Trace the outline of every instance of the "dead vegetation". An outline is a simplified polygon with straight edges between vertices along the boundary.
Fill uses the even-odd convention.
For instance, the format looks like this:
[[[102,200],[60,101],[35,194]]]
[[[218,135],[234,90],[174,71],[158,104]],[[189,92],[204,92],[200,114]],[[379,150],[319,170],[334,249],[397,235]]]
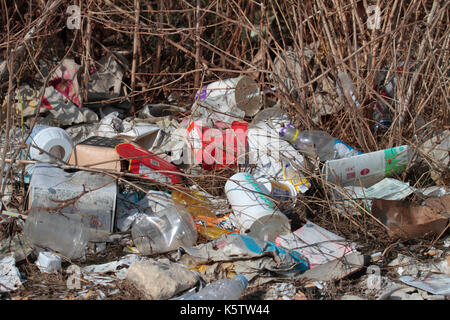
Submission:
[[[0,157],[0,194],[4,194],[6,182],[14,179],[17,167],[6,165],[7,153],[14,150],[13,163],[25,146],[26,135],[12,148],[8,139],[15,128],[22,129],[24,118],[13,107],[16,89],[25,82],[43,91],[49,80],[42,73],[42,62],[46,62],[48,70],[55,70],[63,57],[71,57],[82,66],[80,81],[84,106],[90,107],[86,92],[91,70],[97,68],[100,58],[113,51],[121,52],[128,60],[123,85],[125,93],[120,99],[131,101],[130,115],[136,114],[145,103],[165,102],[173,96],[178,104],[189,110],[196,92],[206,83],[243,74],[249,75],[259,82],[261,90],[269,90],[264,99],[264,107],[269,107],[278,102],[300,129],[320,129],[363,152],[369,152],[406,144],[415,150],[416,156],[400,179],[415,187],[426,187],[437,184],[449,186],[450,171],[420,149],[421,144],[435,134],[449,128],[449,53],[450,29],[449,2],[443,0],[379,1],[361,0],[315,0],[293,1],[267,0],[257,2],[252,0],[174,1],[105,0],[91,1],[66,0],[30,1],[1,0],[0,27],[0,123],[2,142]],[[392,258],[395,250],[400,250],[399,243],[392,243],[385,230],[368,214],[355,215],[338,210],[328,197],[321,178],[311,172],[312,189],[299,197],[297,206],[287,214],[297,227],[307,219],[362,246],[366,252],[382,251],[384,256]],[[378,100],[383,99],[377,87],[388,82],[395,76],[397,80],[395,98],[390,102],[392,126],[374,133],[373,111]],[[187,175],[187,181],[216,196],[222,195],[225,181],[235,169]],[[335,88],[338,72],[348,72],[356,86],[360,108],[355,109],[350,101],[338,97]],[[292,88],[287,88],[283,72],[277,73],[277,61],[290,51],[297,52],[300,62]],[[45,279],[41,298],[57,298],[59,293],[57,288],[64,280],[59,275]],[[23,267],[30,280],[18,294],[28,295],[38,289],[32,285],[34,277],[43,280],[32,265]],[[22,213],[25,209],[26,184],[15,184],[13,202]],[[81,17],[79,28],[69,29],[67,24],[74,15],[66,13],[70,5],[79,5]],[[351,287],[352,280],[345,280],[329,293],[331,298]],[[435,238],[408,242],[424,247],[440,244]],[[429,177],[430,165],[439,171],[442,178],[438,183]],[[13,225],[2,225],[0,240],[13,232]],[[381,8],[379,21],[373,20],[375,13],[368,8],[375,5]],[[326,105],[330,110],[321,113],[318,109]],[[121,177],[124,182],[136,180]],[[314,53],[307,57],[307,49]],[[385,71],[385,79],[378,78]],[[131,298],[121,294],[120,299]]]

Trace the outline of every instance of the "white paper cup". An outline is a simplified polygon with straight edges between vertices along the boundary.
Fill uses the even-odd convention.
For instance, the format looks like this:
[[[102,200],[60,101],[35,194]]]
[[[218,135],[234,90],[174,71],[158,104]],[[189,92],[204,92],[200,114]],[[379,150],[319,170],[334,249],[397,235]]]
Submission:
[[[250,174],[246,173],[239,173],[232,176],[227,182],[225,186],[225,192],[233,211],[231,218],[236,225],[240,228],[241,233],[245,233],[256,238],[264,240],[274,241],[277,236],[290,232],[290,225],[286,216],[277,208],[275,203],[267,196],[268,191],[265,187],[258,184]]]
[[[216,113],[214,117],[225,122],[232,122],[241,119],[245,116],[254,116],[259,110],[261,106],[260,102],[261,96],[257,83],[248,76],[240,76],[240,77],[217,81],[204,86],[196,95],[196,101],[195,105],[208,108],[213,109],[210,111],[201,110],[201,112]]]

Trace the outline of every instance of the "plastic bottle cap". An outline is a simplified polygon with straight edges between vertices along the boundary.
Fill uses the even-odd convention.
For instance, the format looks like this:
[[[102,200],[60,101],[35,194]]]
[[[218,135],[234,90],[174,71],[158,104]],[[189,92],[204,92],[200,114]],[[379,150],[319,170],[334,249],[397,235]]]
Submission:
[[[247,288],[248,284],[248,282],[245,276],[241,275],[237,275],[232,279],[240,281],[244,286],[244,288]]]

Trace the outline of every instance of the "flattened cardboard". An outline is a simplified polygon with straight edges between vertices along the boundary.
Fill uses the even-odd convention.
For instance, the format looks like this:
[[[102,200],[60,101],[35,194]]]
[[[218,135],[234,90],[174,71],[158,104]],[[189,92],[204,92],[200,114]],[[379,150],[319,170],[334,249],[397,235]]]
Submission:
[[[120,157],[115,150],[115,146],[124,142],[124,140],[101,137],[94,136],[94,137],[89,138],[75,146],[68,162],[69,164],[74,165],[93,168],[113,170],[117,172],[121,172],[121,164]],[[104,163],[100,162],[111,161]]]
[[[447,209],[442,204],[443,200],[447,199],[447,208],[449,196],[438,198],[431,198],[426,201],[426,205],[422,206],[412,205],[406,201],[400,201],[376,199],[372,201],[372,214],[388,227],[388,232],[391,238],[396,239],[404,239],[404,240],[421,238],[427,235],[438,235],[446,228],[449,218],[440,213],[445,213]]]

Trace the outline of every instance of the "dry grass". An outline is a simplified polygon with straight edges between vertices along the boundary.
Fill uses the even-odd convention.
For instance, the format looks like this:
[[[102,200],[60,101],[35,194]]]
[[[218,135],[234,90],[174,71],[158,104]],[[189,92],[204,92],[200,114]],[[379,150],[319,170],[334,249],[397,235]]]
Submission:
[[[123,98],[132,101],[130,113],[138,112],[145,103],[163,102],[169,93],[180,95],[179,104],[189,109],[196,91],[206,83],[243,74],[253,77],[263,89],[278,87],[277,91],[268,94],[264,104],[277,100],[300,129],[320,129],[366,153],[407,143],[426,159],[410,165],[400,179],[416,187],[424,187],[436,184],[429,176],[430,165],[439,168],[439,163],[423,153],[419,146],[433,135],[449,128],[449,2],[441,0],[379,1],[360,0],[248,1],[223,0],[203,1],[177,1],[161,0],[150,2],[123,0],[83,1],[55,0],[49,1],[1,0],[0,61],[6,62],[0,66],[0,101],[5,103],[0,112],[0,130],[3,138],[22,125],[22,118],[13,108],[14,91],[25,82],[43,91],[49,79],[42,84],[36,81],[40,61],[45,61],[54,69],[62,57],[70,57],[83,66],[80,81],[84,98],[89,78],[89,71],[101,57],[113,50],[120,50],[130,63],[123,81],[126,94]],[[299,205],[288,215],[299,223],[308,219],[363,246],[381,250],[390,244],[384,230],[370,216],[345,213],[337,210],[326,194],[320,177],[312,178],[313,187],[307,194],[299,196]],[[388,80],[395,76],[397,80],[396,94],[390,105],[393,122],[388,129],[374,132],[373,109],[380,98],[378,73],[386,70]],[[273,73],[275,60],[291,49],[298,53],[304,52],[305,48],[311,48],[315,54],[310,61],[299,54],[299,74],[294,78],[295,90],[288,91],[279,74]],[[194,184],[216,196],[223,195],[223,187],[232,170],[185,176],[189,184]],[[18,166],[6,167],[7,153],[15,161],[26,140],[24,135],[22,142],[10,149],[8,139],[3,139],[0,157],[0,194],[4,194],[4,186],[18,174]],[[362,106],[356,110],[350,101],[339,99],[334,88],[339,71],[349,74],[357,88],[357,99]],[[81,30],[66,29],[68,5],[81,3]],[[371,30],[367,24],[370,15],[366,10],[371,4],[381,7],[380,28]],[[27,187],[22,183],[15,188],[18,210],[26,210],[22,201]],[[334,108],[332,114],[318,116],[317,107],[324,99]],[[441,166],[442,185],[450,185],[449,169]],[[121,177],[122,182],[135,186],[132,179]],[[329,81],[333,90],[326,90],[325,81]],[[139,184],[142,191],[146,185]]]

